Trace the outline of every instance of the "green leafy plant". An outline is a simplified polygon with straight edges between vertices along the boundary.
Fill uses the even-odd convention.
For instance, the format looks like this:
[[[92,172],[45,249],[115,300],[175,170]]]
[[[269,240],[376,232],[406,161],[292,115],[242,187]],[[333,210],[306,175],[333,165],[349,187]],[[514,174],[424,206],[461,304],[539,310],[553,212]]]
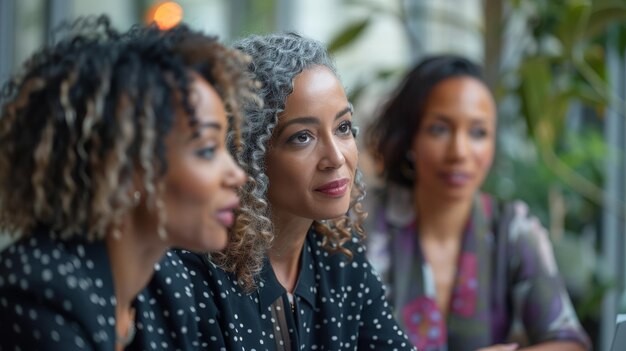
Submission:
[[[518,141],[503,148],[484,189],[505,199],[522,199],[529,203],[532,210],[550,230],[558,262],[576,301],[577,310],[585,325],[593,329],[598,317],[603,296],[615,283],[601,273],[604,267],[596,239],[603,210],[610,211],[626,218],[626,206],[622,198],[608,201],[604,189],[606,155],[622,152],[609,149],[602,135],[603,119],[608,106],[626,119],[626,102],[612,91],[609,85],[611,74],[607,65],[607,51],[611,46],[622,56],[626,49],[626,0],[484,0],[485,24],[481,27],[473,27],[448,12],[440,17],[448,24],[482,32],[485,39],[485,65],[487,76],[500,106],[500,134],[505,139],[513,138]],[[419,33],[412,33],[407,16],[421,16],[419,11],[404,11],[408,2],[400,1],[394,5],[402,11],[393,11],[368,2],[346,1],[350,5],[360,5],[369,10],[364,17],[346,26],[332,41],[331,49],[335,55],[367,36],[368,29],[379,16],[391,16],[403,24],[414,50],[421,50]],[[386,67],[374,72],[356,86],[352,99],[356,103],[364,91],[377,82],[396,80],[408,67]],[[518,49],[517,62],[512,65],[503,64],[503,49],[512,43],[526,46]],[[523,18],[525,30],[515,38],[505,37],[507,25]],[[573,106],[582,113],[572,113]]]

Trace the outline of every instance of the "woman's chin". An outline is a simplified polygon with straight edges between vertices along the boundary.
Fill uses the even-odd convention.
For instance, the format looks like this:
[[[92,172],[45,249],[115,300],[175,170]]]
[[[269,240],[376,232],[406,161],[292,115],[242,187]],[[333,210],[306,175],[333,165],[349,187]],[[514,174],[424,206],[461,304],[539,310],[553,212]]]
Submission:
[[[226,248],[228,241],[228,234],[226,230],[223,230],[218,233],[214,233],[208,241],[204,251],[209,252],[216,252],[224,250]]]
[[[348,207],[344,210],[334,211],[328,211],[323,214],[320,214],[313,219],[319,221],[327,220],[331,220],[340,218],[346,215],[348,211]]]
[[[443,194],[441,194],[443,198],[445,198],[451,201],[465,201],[470,200],[475,196],[477,189],[471,188],[469,189],[451,189]]]
[[[228,240],[228,235],[226,230],[221,229],[217,230],[213,229],[212,231],[200,234],[194,238],[190,238],[190,240],[186,240],[185,242],[175,243],[172,246],[195,252],[217,252],[223,250],[227,246]]]

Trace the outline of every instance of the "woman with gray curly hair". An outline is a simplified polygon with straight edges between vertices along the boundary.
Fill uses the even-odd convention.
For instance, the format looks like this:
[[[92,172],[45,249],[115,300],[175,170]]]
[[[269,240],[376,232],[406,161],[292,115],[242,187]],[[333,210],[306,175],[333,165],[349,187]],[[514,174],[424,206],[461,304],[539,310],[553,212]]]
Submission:
[[[203,334],[202,346],[209,349],[328,350],[350,349],[403,350],[413,349],[393,318],[381,282],[365,257],[361,239],[365,237],[361,224],[364,217],[361,202],[365,194],[357,164],[358,154],[354,136],[357,130],[352,126],[352,109],[329,56],[321,43],[293,34],[274,34],[265,36],[251,36],[236,43],[235,47],[251,56],[250,71],[261,83],[259,94],[265,105],[245,107],[245,126],[242,131],[241,165],[252,177],[242,193],[242,207],[235,230],[225,251],[211,257],[179,251],[193,282],[199,320],[198,330]]]

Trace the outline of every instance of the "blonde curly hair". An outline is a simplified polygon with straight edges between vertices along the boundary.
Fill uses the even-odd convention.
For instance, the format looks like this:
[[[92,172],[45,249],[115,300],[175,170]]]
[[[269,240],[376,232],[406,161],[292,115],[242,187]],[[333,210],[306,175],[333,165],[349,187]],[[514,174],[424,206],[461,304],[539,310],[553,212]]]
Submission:
[[[109,18],[103,16],[80,19],[68,26],[66,37],[34,54],[25,64],[21,73],[13,77],[5,86],[2,93],[0,123],[0,229],[18,236],[29,236],[37,226],[46,226],[53,236],[63,239],[83,234],[90,240],[101,239],[115,227],[133,206],[130,197],[133,175],[140,175],[145,183],[149,203],[160,211],[159,222],[163,221],[164,209],[159,196],[162,176],[167,172],[165,137],[170,132],[175,116],[175,107],[182,105],[193,128],[198,123],[188,97],[192,71],[197,73],[214,86],[224,101],[230,116],[232,144],[238,149],[241,101],[254,101],[254,83],[245,71],[249,58],[239,52],[223,47],[216,39],[192,30],[184,25],[165,31],[152,27],[131,29],[128,33],[119,33],[111,28]]]

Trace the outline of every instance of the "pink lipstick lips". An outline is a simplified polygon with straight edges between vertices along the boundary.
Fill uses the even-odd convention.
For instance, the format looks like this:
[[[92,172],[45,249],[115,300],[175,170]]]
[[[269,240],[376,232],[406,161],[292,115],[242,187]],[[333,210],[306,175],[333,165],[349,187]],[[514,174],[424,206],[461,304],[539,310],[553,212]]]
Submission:
[[[315,189],[315,191],[319,192],[325,195],[332,197],[340,197],[344,195],[347,191],[350,180],[346,178],[332,181],[321,186]]]
[[[455,187],[460,187],[464,186],[470,182],[471,176],[464,172],[455,171],[451,172],[440,173],[440,177],[449,185]]]
[[[230,228],[233,224],[235,219],[235,215],[234,211],[239,208],[239,200],[230,205],[221,209],[217,211],[216,216],[217,220],[225,227]]]

